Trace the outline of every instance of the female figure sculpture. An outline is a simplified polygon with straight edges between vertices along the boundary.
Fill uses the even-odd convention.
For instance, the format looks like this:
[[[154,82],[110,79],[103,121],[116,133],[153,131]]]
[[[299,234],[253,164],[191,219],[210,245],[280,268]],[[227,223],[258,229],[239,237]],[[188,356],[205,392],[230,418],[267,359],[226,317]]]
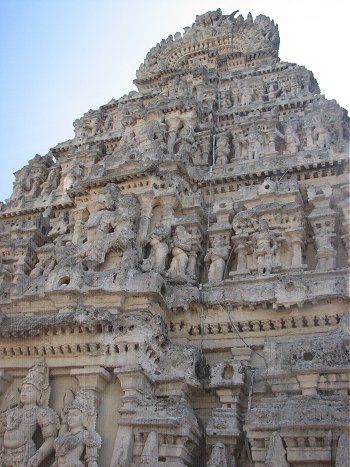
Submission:
[[[88,429],[91,417],[95,418],[95,411],[93,405],[85,393],[80,392],[76,398],[63,409],[63,421],[59,436],[55,439],[54,444],[56,453],[55,457],[55,461],[52,467],[98,467],[97,461],[98,459],[98,451],[101,446],[101,437],[93,430]]]

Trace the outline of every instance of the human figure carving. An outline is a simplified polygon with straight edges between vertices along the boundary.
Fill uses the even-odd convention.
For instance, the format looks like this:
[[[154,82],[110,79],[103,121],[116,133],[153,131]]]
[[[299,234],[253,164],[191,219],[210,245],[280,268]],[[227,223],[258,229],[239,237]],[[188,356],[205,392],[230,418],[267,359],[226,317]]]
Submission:
[[[83,176],[83,172],[82,168],[78,165],[77,165],[75,160],[72,160],[69,165],[65,175],[63,179],[62,186],[64,192],[71,188],[74,184],[77,181],[81,180]]]
[[[207,464],[207,467],[227,467],[228,465],[227,452],[226,447],[223,443],[219,442],[217,442],[213,447],[211,453],[210,458]]]
[[[275,234],[271,232],[266,221],[264,219],[260,219],[259,223],[259,227],[258,231],[254,233],[252,238],[254,250],[254,255],[257,265],[257,271],[259,275],[266,274],[266,275],[270,274],[273,266],[273,260],[274,254],[277,249],[277,243]]]
[[[287,124],[284,135],[283,133],[281,133],[276,127],[276,131],[278,135],[279,136],[284,140],[286,145],[286,151],[290,153],[291,154],[296,154],[298,151],[300,147],[300,140],[296,132],[291,124]]]
[[[224,165],[228,163],[229,163],[230,147],[228,136],[224,134],[220,135],[219,134],[216,145],[215,163],[218,165]]]
[[[42,196],[46,196],[48,195],[54,190],[58,187],[60,178],[60,169],[59,167],[55,167],[50,170],[50,171],[46,180],[42,185],[41,188],[41,194]]]
[[[179,136],[175,144],[178,146],[177,154],[183,160],[187,161],[192,162],[192,154],[196,151],[197,147],[196,142],[194,136],[194,130],[192,125],[186,125],[179,131]]]
[[[101,193],[92,213],[86,223],[87,241],[79,252],[78,257],[87,268],[94,269],[99,265],[103,264],[107,253],[112,249],[118,250],[121,256],[130,245],[130,242],[134,239],[135,235],[133,224],[135,220],[137,206],[136,201],[131,195],[120,195],[117,187],[112,184],[108,184]]]
[[[188,255],[191,250],[191,237],[184,226],[177,226],[175,232],[173,240],[171,247],[172,258],[170,266],[167,272],[167,276],[170,278],[174,278],[178,276],[182,276],[186,274],[186,270],[189,259]]]
[[[219,282],[223,280],[226,262],[228,258],[230,249],[228,245],[226,245],[223,236],[219,236],[213,240],[213,245],[205,256],[204,262],[209,263],[208,278],[208,283],[215,283]]]
[[[63,420],[59,435],[54,441],[55,455],[55,461],[52,467],[98,467],[97,461],[98,459],[98,452],[101,447],[101,438],[99,434],[91,428],[90,424],[95,424],[90,420],[95,418],[95,410],[91,401],[87,394],[79,392],[73,401],[67,404],[63,411]]]
[[[241,91],[241,97],[240,102],[242,106],[250,104],[252,101],[252,92],[249,86],[248,85],[244,85]]]
[[[157,229],[153,232],[151,232],[146,242],[151,246],[151,250],[148,258],[144,259],[141,268],[144,272],[151,270],[153,270],[161,274],[165,272],[166,262],[167,257],[169,249],[167,242],[165,241],[167,237],[164,231],[160,229]]]
[[[48,370],[44,362],[39,362],[32,367],[23,381],[20,393],[20,403],[17,407],[10,409],[6,412],[6,426],[3,441],[3,450],[2,454],[1,465],[7,466],[24,467],[38,467],[50,454],[53,450],[53,445],[59,424],[58,416],[52,409],[48,407],[48,400],[50,388],[48,382]],[[38,428],[40,428],[43,442],[40,446],[37,446],[33,438]]]
[[[253,126],[249,128],[247,140],[248,142],[248,157],[250,160],[253,159],[258,159],[262,151],[262,138],[257,128]]]
[[[325,127],[320,117],[316,120],[316,124],[315,127],[313,131],[313,136],[315,144],[318,148],[325,149],[330,147],[331,138],[329,133]]]

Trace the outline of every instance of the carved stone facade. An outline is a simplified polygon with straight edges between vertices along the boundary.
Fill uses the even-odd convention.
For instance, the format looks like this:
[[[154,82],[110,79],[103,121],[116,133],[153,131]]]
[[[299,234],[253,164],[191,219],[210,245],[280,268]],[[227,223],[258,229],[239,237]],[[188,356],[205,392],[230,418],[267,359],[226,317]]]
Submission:
[[[278,59],[279,35],[277,26],[266,16],[223,15],[219,9],[197,17],[193,26],[162,41],[148,53],[134,80],[138,90],[88,113],[74,122],[75,138],[54,147],[45,157],[37,155],[15,174],[13,194],[0,209],[0,465],[19,467],[57,466],[120,467],[162,466],[255,467],[349,466],[349,330],[348,299],[349,193],[348,182],[349,122],[346,111],[335,102],[324,99],[310,70]]]

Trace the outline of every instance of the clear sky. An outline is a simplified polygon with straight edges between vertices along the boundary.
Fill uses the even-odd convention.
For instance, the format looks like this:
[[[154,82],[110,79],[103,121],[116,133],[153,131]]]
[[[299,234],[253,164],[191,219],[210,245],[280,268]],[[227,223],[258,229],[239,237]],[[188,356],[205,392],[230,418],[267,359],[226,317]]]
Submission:
[[[73,121],[90,109],[94,109],[135,89],[132,82],[136,71],[146,54],[157,42],[193,23],[196,15],[220,7],[225,15],[239,9],[245,18],[249,11],[255,16],[262,13],[275,20],[279,26],[281,42],[279,55],[282,60],[298,63],[313,71],[321,89],[328,99],[336,99],[341,106],[350,109],[349,79],[347,75],[349,64],[349,28],[350,0],[101,0],[0,0],[0,200],[8,198],[12,190],[13,172],[19,169],[37,153],[44,155],[56,144],[73,137]]]

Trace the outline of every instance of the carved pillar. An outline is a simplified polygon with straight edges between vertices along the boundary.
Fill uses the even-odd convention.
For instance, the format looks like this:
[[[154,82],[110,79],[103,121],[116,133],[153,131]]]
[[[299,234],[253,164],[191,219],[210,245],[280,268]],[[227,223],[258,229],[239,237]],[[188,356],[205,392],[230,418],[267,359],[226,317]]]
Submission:
[[[321,187],[310,186],[307,191],[309,201],[313,208],[308,218],[313,230],[316,247],[316,257],[317,261],[316,270],[328,270],[335,269],[336,265],[336,250],[333,244],[335,235],[336,212],[329,207],[332,199],[332,189],[330,185],[325,185]]]
[[[291,239],[292,251],[292,256],[291,267],[294,268],[301,268],[303,267],[302,258],[302,250],[304,233],[303,229],[296,229],[298,230],[287,231],[290,235]]]
[[[134,443],[134,437],[132,421],[132,417],[135,413],[139,400],[143,395],[151,392],[152,384],[148,377],[145,375],[139,366],[121,369],[118,368],[114,370],[121,384],[122,389],[124,393],[122,400],[123,405],[120,409],[121,416],[115,441],[110,467],[127,467],[132,464]]]
[[[170,115],[165,118],[165,120],[168,126],[168,139],[167,143],[168,153],[173,155],[176,138],[180,125],[180,119],[178,115]]]
[[[341,238],[344,243],[346,252],[348,252],[348,264],[350,260],[349,250],[350,252],[350,235],[349,202],[350,202],[349,187],[348,185],[343,185],[341,189],[343,195],[343,199],[337,204],[341,208],[342,214],[342,218],[341,227],[342,233]]]
[[[191,278],[195,278],[196,277],[196,273],[197,255],[197,251],[193,249],[189,252],[189,259],[187,267],[187,273]]]
[[[234,455],[241,432],[241,422],[242,418],[241,409],[241,404],[242,392],[244,385],[244,376],[241,370],[241,363],[236,363],[231,359],[211,367],[211,385],[215,389],[221,406],[212,411],[212,416],[208,421],[206,429],[206,437],[207,443],[213,446],[210,458],[207,467],[231,466],[235,465]],[[223,454],[227,451],[227,457]]]
[[[296,376],[299,383],[303,395],[316,395],[317,393],[317,385],[319,378],[319,374],[300,374]]]
[[[76,368],[71,370],[70,373],[71,375],[76,377],[79,383],[79,389],[86,391],[91,391],[96,404],[97,406],[100,400],[100,396],[104,390],[107,384],[111,380],[111,376],[108,371],[101,367],[86,367],[82,368]]]
[[[162,225],[166,233],[166,234],[170,235],[171,231],[171,226],[173,222],[174,216],[174,211],[178,203],[178,199],[176,195],[170,195],[162,197],[163,206],[163,210]]]
[[[145,443],[142,453],[141,458],[140,467],[157,466],[158,464],[159,452],[159,448],[158,433],[154,431],[151,431],[148,436]]]
[[[154,194],[144,194],[139,198],[140,206],[140,218],[136,242],[136,248],[140,257],[141,253],[141,248],[142,242],[146,239],[149,229],[152,212],[152,202],[154,198]]]

